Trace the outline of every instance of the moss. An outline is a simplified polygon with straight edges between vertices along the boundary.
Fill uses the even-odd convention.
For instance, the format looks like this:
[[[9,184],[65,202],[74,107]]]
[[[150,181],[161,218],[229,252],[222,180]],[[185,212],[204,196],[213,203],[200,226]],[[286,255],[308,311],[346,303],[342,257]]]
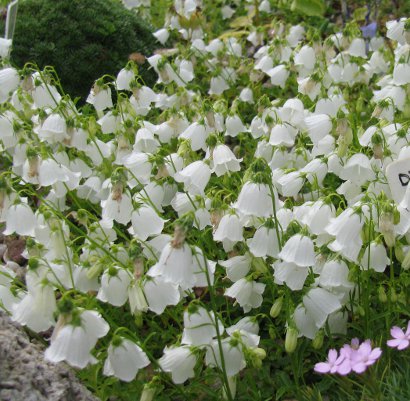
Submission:
[[[150,27],[132,12],[124,8],[117,0],[20,0],[11,56],[11,61],[19,67],[23,67],[26,62],[35,62],[41,68],[47,65],[55,67],[64,89],[68,93],[72,96],[85,98],[95,80],[105,74],[116,75],[121,68],[126,64],[131,53],[137,52],[147,56],[151,55],[156,46],[156,42]],[[148,71],[146,62],[140,69],[141,75],[149,84],[156,80],[152,72]]]

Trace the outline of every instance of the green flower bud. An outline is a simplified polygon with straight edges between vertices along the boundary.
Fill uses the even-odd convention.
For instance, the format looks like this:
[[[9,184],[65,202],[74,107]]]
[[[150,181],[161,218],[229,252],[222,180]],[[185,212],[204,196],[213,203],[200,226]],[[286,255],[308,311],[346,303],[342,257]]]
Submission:
[[[410,267],[410,251],[408,251],[405,256],[402,262],[402,267],[404,270],[408,270]]]
[[[322,330],[320,330],[316,335],[312,341],[312,346],[314,349],[318,349],[322,348],[324,339],[324,331]]]
[[[392,303],[397,302],[398,297],[396,292],[394,288],[392,286],[389,291],[389,296]]]
[[[280,297],[274,302],[270,310],[270,315],[273,319],[274,318],[278,317],[282,309],[283,303],[283,297]]]
[[[382,303],[386,303],[388,299],[387,296],[387,295],[383,286],[380,286],[378,289],[378,297],[380,302]]]
[[[402,246],[396,244],[395,248],[394,249],[395,256],[397,260],[401,263],[403,262],[406,255],[404,253]]]
[[[285,349],[288,354],[292,353],[296,350],[298,337],[298,333],[297,329],[292,327],[288,327],[287,330],[285,340]]]

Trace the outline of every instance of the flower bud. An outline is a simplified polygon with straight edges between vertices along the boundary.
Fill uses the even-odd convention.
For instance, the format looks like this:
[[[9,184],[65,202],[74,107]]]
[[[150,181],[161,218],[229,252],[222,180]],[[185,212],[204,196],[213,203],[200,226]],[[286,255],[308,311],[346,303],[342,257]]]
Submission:
[[[401,263],[404,261],[406,255],[405,255],[402,247],[396,245],[394,249],[396,259]]]
[[[312,347],[315,349],[319,349],[323,346],[324,336],[324,331],[322,330],[320,330],[316,335],[312,341]]]
[[[275,301],[270,310],[270,315],[272,318],[276,318],[280,314],[283,304],[283,297],[280,297]]]
[[[298,333],[297,329],[292,327],[288,327],[287,329],[285,341],[285,349],[288,354],[292,353],[296,350],[298,337]]]
[[[151,401],[153,400],[157,389],[149,384],[145,384],[143,390],[141,394],[140,401]]]
[[[389,296],[392,303],[397,302],[398,296],[397,298],[397,294],[394,288],[392,286],[389,291]]]
[[[378,289],[378,297],[380,302],[382,303],[386,303],[388,299],[387,296],[387,295],[383,286],[380,286]]]
[[[405,256],[402,262],[402,267],[404,270],[408,270],[410,267],[410,251],[408,251]]]
[[[389,248],[394,246],[395,242],[394,223],[394,218],[393,213],[387,212],[382,212],[380,216],[379,223],[379,229],[384,238],[386,244]]]

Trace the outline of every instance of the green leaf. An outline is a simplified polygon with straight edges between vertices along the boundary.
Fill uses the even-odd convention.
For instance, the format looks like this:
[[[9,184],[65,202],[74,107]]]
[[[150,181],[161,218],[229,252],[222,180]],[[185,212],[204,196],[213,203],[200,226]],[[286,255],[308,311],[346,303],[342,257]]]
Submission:
[[[291,11],[296,11],[309,16],[323,16],[324,12],[325,12],[326,8],[324,1],[325,0],[293,0],[291,7]]]
[[[353,15],[354,20],[358,21],[362,21],[365,20],[366,16],[368,12],[368,11],[367,7],[362,7],[360,8],[356,8],[358,9],[354,10]]]

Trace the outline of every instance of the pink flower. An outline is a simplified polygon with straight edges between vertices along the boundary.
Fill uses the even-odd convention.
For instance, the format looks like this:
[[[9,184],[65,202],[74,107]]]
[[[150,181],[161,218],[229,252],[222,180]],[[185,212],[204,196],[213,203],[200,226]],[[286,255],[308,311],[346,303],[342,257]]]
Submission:
[[[372,365],[378,360],[382,353],[381,349],[377,347],[377,348],[372,349],[371,345],[370,340],[367,340],[361,344],[357,350],[353,350],[350,357],[351,365],[352,370],[357,373],[364,373],[367,367]]]
[[[324,362],[316,363],[314,370],[318,373],[336,373],[339,365],[341,361],[340,357],[338,357],[338,352],[334,349],[330,349],[328,354],[328,358],[326,362]]]
[[[390,332],[393,339],[387,341],[388,346],[393,348],[397,347],[398,350],[402,350],[410,346],[410,320],[408,323],[406,332],[405,332],[400,328],[396,326],[392,327]]]

